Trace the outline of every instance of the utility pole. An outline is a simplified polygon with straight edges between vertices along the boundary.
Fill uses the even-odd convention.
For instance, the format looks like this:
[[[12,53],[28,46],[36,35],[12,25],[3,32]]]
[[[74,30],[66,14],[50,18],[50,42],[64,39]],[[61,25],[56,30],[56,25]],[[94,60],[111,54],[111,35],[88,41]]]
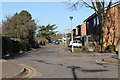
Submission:
[[[68,17],[70,18],[71,22],[71,35],[72,47],[72,52],[74,52],[73,40],[73,35],[72,26],[72,22],[73,16]]]

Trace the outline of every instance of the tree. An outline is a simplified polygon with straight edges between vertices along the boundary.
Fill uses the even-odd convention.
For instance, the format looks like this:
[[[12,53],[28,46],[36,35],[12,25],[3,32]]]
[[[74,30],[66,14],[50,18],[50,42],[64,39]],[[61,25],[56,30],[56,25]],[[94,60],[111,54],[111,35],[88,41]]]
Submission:
[[[100,29],[99,40],[99,44],[101,44],[101,47],[103,48],[101,48],[103,52],[104,46],[103,47],[104,43],[104,33],[105,27],[106,23],[105,25],[107,18],[108,10],[109,10],[112,4],[113,0],[106,0],[108,1],[102,0],[90,0],[89,2],[85,0],[80,0],[76,1],[75,3],[73,3],[71,7],[75,9],[77,9],[78,6],[83,5],[94,10],[94,11],[98,17],[100,22]]]
[[[37,35],[39,37],[43,37],[48,40],[50,41],[48,42],[51,42],[51,38],[56,32],[57,34],[57,31],[53,31],[58,27],[54,27],[57,25],[53,24],[53,25],[48,24],[47,26],[41,25],[43,26],[39,26],[39,29]]]
[[[22,10],[19,14],[17,13],[15,14],[11,17],[6,17],[7,19],[5,22],[4,20],[2,25],[3,31],[3,35],[8,36],[12,38],[17,38],[24,41],[24,40],[29,42],[30,45],[32,45],[32,42],[34,38],[34,34],[36,29],[36,25],[29,12],[25,10]]]
[[[54,34],[52,37],[53,42],[54,41],[60,39],[62,39],[63,35],[62,33],[57,33],[59,34]]]

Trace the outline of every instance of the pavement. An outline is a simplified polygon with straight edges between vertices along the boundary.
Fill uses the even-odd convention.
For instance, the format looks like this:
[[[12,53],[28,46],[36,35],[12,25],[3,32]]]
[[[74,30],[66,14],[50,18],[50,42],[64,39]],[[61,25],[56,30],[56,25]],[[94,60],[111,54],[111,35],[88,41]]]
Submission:
[[[2,64],[2,71],[0,71],[1,72],[2,72],[1,78],[11,78],[16,76],[20,74],[24,71],[24,68],[21,66],[12,62],[5,60],[0,60],[0,64]]]
[[[85,52],[87,53],[83,52],[84,53],[80,52],[81,53],[71,52],[65,45],[61,44],[62,48],[61,46],[60,48],[63,52],[58,55],[69,56],[76,56],[83,57],[81,56],[85,57],[83,56],[89,56],[87,57],[91,56],[95,57],[94,56],[102,57],[102,56],[104,57],[100,60],[107,62],[108,63],[116,64],[119,65],[120,63],[118,62],[120,62],[115,53],[104,53],[90,52]]]

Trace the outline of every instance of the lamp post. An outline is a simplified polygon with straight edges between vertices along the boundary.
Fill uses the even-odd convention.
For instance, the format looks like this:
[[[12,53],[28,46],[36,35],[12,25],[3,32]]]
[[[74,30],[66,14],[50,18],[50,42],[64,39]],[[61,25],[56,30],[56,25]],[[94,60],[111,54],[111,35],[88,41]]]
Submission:
[[[66,30],[65,28],[64,39],[64,46],[67,46],[65,45],[66,43],[66,39],[67,41],[66,36]]]
[[[68,17],[70,18],[71,22],[71,35],[72,47],[72,52],[74,52],[73,43],[73,35],[72,26],[72,22],[73,16]]]

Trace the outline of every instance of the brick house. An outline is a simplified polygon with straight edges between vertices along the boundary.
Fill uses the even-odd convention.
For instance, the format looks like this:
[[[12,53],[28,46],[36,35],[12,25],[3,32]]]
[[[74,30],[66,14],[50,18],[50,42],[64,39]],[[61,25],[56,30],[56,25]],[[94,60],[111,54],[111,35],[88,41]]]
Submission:
[[[82,24],[77,26],[76,29],[76,36],[79,36],[84,37],[86,34],[86,23],[84,21]]]
[[[76,36],[81,36],[81,25],[77,25],[79,26],[76,26]]]
[[[81,37],[84,37],[86,34],[86,23],[84,21],[81,25]]]
[[[117,45],[120,45],[120,31],[119,33],[120,29],[120,3],[118,4],[113,5],[109,11],[108,12],[107,18],[105,31],[104,38],[105,43],[104,46],[112,45],[116,45],[117,48]]]
[[[84,22],[80,25],[76,26],[75,30],[74,28],[73,30],[73,34],[74,38],[80,42],[82,42],[83,46],[84,44],[84,37],[86,34],[86,23]]]
[[[73,31],[73,36],[76,36],[76,29],[71,30]]]
[[[107,19],[106,24],[105,30],[104,33],[104,47],[107,47],[109,45],[115,45],[116,46],[116,50],[117,50],[117,46],[120,45],[120,31],[119,33],[120,29],[120,2],[113,4],[109,10],[108,11]],[[89,35],[100,35],[100,31],[101,31],[98,17],[95,13],[93,14],[85,20],[86,24],[86,34]]]

